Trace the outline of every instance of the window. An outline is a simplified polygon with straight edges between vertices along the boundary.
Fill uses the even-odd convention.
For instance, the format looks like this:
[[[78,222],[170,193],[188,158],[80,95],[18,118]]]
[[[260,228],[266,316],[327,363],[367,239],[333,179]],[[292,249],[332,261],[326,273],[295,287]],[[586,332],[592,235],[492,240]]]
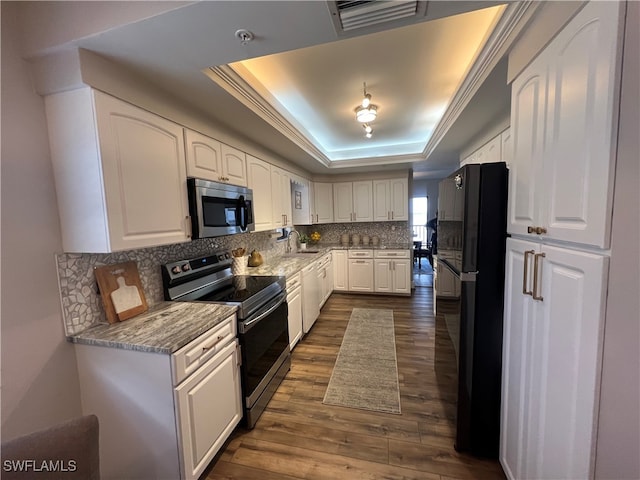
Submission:
[[[411,220],[413,236],[413,241],[421,241],[425,244],[428,242],[427,237],[427,228],[426,228],[428,208],[428,197],[414,197],[412,200],[412,218]]]

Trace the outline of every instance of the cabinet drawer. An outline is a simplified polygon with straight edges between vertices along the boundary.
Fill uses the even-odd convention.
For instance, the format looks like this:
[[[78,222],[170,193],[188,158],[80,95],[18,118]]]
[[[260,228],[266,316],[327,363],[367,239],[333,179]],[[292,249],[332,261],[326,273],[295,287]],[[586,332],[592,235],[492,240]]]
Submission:
[[[298,287],[302,285],[301,277],[301,273],[299,272],[287,278],[286,283],[286,288],[289,293]]]
[[[233,314],[220,324],[201,335],[172,355],[172,369],[174,385],[177,385],[196,370],[227,345],[235,339],[236,335],[236,318]]]
[[[352,249],[348,250],[348,258],[373,258],[373,250],[350,250]]]
[[[377,250],[373,253],[375,258],[410,258],[410,250]]]

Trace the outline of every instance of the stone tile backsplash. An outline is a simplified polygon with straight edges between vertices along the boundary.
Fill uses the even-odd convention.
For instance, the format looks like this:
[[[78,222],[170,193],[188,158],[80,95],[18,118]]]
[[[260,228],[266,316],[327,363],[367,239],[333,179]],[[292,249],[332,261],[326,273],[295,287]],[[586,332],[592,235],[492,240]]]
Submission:
[[[272,238],[273,232],[260,232],[196,240],[185,243],[105,254],[75,253],[56,254],[62,310],[66,334],[72,336],[98,323],[106,323],[106,318],[93,271],[94,267],[128,261],[136,261],[147,303],[151,307],[164,300],[162,281],[160,266],[169,262],[206,255],[216,251],[229,251],[243,246],[247,251],[258,250],[266,260],[285,254],[286,242]],[[380,244],[409,244],[411,236],[408,222],[375,223],[327,224],[297,227],[299,231],[307,233],[318,231],[322,235],[321,243],[336,244],[340,242],[340,237],[343,233],[376,236],[380,237]]]
[[[309,234],[314,231],[318,231],[321,235],[321,243],[332,244],[340,244],[341,234],[358,234],[362,238],[363,235],[368,235],[369,237],[378,236],[380,240],[380,245],[385,245],[410,244],[412,236],[408,222],[404,221],[397,222],[373,222],[351,223],[317,224],[319,225],[299,227],[298,229],[302,232]]]
[[[119,263],[127,261],[136,261],[146,300],[150,307],[164,300],[162,281],[160,266],[169,262],[206,255],[219,250],[227,251],[244,246],[248,252],[254,249],[259,250],[265,259],[283,254],[287,242],[277,242],[271,235],[271,231],[196,240],[189,242],[164,246],[105,254],[75,253],[56,254],[62,310],[66,334],[70,336],[76,334],[97,323],[106,323],[106,319],[93,270],[97,266]]]

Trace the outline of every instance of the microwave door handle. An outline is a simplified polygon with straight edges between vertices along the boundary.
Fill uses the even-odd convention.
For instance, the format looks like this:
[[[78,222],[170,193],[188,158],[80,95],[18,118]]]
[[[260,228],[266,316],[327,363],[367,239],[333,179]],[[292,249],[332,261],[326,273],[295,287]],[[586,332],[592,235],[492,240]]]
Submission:
[[[244,195],[240,195],[238,202],[238,211],[241,231],[246,231],[248,222],[247,215],[247,206]]]

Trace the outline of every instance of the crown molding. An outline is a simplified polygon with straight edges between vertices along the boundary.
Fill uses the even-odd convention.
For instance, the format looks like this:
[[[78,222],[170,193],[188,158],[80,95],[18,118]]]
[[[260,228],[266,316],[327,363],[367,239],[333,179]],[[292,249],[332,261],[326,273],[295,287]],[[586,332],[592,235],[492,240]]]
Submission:
[[[423,151],[423,158],[426,159],[432,153],[475,94],[496,64],[506,52],[522,29],[540,5],[540,2],[528,1],[521,1],[510,3],[499,20],[465,78],[454,95]]]
[[[235,98],[307,153],[326,167],[330,167],[332,161],[319,149],[295,126],[282,115],[263,97],[254,89],[231,67],[226,65],[207,68],[203,71],[207,76]]]
[[[207,76],[235,98],[308,154],[329,169],[336,169],[361,166],[374,166],[382,163],[389,164],[423,161],[427,159],[457,119],[493,68],[507,50],[538,6],[540,2],[528,1],[511,2],[506,8],[475,61],[451,100],[442,118],[436,126],[422,153],[418,154],[365,158],[349,160],[331,160],[299,129],[274,108],[269,102],[244,80],[241,75],[228,65],[212,67],[202,70]]]

